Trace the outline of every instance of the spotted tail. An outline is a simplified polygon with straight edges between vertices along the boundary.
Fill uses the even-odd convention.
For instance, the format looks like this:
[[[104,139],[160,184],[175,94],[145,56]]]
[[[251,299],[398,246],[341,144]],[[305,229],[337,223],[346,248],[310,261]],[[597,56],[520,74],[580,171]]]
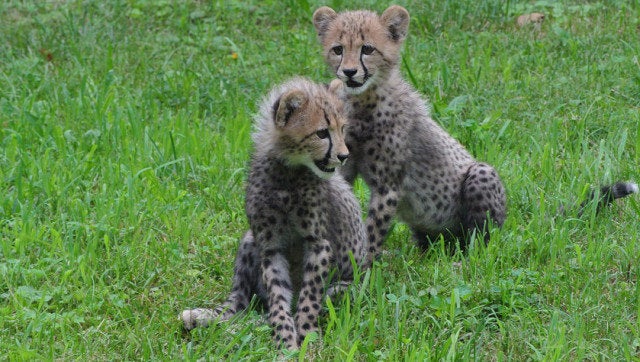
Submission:
[[[595,189],[589,194],[588,198],[581,203],[580,208],[579,215],[582,215],[586,206],[594,199],[598,198],[597,212],[601,211],[601,209],[612,203],[614,200],[626,197],[634,193],[638,193],[639,189],[638,185],[634,183],[624,182],[617,182],[611,185],[602,186],[598,193]]]

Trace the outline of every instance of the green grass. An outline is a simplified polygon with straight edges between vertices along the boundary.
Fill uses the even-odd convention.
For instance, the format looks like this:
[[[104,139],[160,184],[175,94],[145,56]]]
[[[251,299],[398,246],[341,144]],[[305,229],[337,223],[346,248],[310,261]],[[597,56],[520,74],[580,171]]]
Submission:
[[[176,315],[186,307],[216,305],[229,290],[237,240],[247,227],[243,209],[243,188],[250,151],[251,118],[261,97],[272,86],[293,75],[305,75],[318,81],[330,81],[310,19],[313,10],[324,3],[305,1],[182,2],[141,0],[115,1],[6,1],[0,3],[0,360],[102,360],[229,359],[260,360],[277,358],[267,325],[258,311],[252,310],[231,323],[183,335]],[[586,194],[590,186],[619,179],[639,181],[640,155],[640,3],[636,1],[402,1],[412,15],[410,34],[403,53],[403,72],[433,103],[434,117],[478,157],[496,166],[508,189],[509,217],[487,247],[476,247],[466,256],[446,254],[439,245],[422,255],[413,245],[407,228],[398,223],[385,246],[386,254],[343,299],[328,304],[321,339],[309,344],[302,358],[325,360],[525,360],[640,359],[639,204],[637,196],[612,206],[596,217],[591,209],[581,218],[555,216],[557,208]],[[542,11],[548,16],[540,31],[515,27],[516,15],[532,11]],[[348,5],[383,11],[387,4],[358,0]],[[367,192],[360,182],[356,191],[364,203]],[[334,0],[328,4],[342,10],[348,3]]]

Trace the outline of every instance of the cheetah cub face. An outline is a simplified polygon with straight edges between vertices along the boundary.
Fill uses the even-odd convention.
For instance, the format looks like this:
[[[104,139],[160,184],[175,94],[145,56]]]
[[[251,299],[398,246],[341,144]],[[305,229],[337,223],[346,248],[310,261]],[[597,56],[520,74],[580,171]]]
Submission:
[[[270,135],[273,147],[273,151],[290,166],[301,165],[308,167],[320,178],[327,179],[333,175],[337,167],[343,165],[349,156],[349,152],[344,140],[346,123],[343,103],[329,90],[319,87],[313,89],[295,89],[287,92],[273,103],[273,123]],[[266,144],[260,141],[255,144]]]
[[[323,48],[325,59],[337,76],[345,85],[345,90],[351,94],[360,94],[378,82],[387,78],[390,71],[397,67],[402,43],[406,37],[408,31],[409,15],[405,9],[399,6],[391,6],[379,16],[371,11],[361,11],[342,13],[340,17],[334,10],[328,7],[322,7],[316,10],[313,15],[313,21]]]

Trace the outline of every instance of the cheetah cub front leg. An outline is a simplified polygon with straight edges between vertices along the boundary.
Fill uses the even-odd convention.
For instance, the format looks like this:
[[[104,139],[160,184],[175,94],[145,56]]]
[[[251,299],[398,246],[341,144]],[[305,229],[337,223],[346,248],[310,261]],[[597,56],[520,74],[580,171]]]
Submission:
[[[274,337],[277,344],[283,346],[288,349],[295,349],[297,346],[297,333],[291,312],[292,298],[293,294],[288,262],[282,250],[272,249],[266,249],[262,252],[262,264],[261,262],[262,281],[266,287],[266,291],[268,311],[268,320],[270,324],[274,329]]]
[[[326,283],[329,279],[330,263],[333,258],[333,252],[331,244],[328,240],[308,240],[308,248],[303,265],[304,274],[297,304],[296,321],[296,327],[299,332],[298,342],[300,345],[308,333],[319,331],[318,318],[320,312],[322,299],[325,289]]]

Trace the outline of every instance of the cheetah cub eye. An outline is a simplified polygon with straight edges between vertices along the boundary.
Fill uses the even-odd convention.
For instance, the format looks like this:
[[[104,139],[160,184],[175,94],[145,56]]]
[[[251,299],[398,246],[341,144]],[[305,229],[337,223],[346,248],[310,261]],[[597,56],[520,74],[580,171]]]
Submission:
[[[375,50],[375,48],[373,46],[369,45],[363,45],[361,49],[362,53],[366,55],[371,55]]]
[[[317,137],[321,139],[325,139],[329,137],[329,130],[327,129],[323,129],[316,132]]]

